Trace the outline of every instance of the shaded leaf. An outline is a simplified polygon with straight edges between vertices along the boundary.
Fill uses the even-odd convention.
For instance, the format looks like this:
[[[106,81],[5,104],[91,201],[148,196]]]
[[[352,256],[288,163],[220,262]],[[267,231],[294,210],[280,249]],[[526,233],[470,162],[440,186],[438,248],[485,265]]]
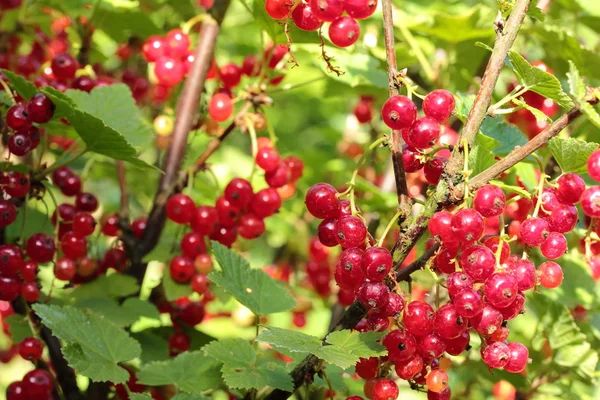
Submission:
[[[2,69],[1,71],[6,77],[10,83],[11,88],[23,98],[23,99],[28,100],[39,92],[36,86],[21,76],[14,73],[8,70]]]
[[[578,139],[567,137],[554,137],[549,141],[547,145],[552,154],[563,171],[564,172],[572,172],[579,173],[587,171],[587,161],[589,157],[598,147],[597,143],[588,142]]]

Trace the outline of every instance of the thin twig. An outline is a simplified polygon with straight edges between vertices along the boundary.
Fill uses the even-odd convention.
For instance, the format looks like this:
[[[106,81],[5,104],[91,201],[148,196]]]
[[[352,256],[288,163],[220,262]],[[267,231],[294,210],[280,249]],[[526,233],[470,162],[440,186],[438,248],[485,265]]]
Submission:
[[[119,215],[121,219],[128,219],[128,214],[129,194],[126,181],[126,173],[124,163],[123,161],[117,160],[116,162],[116,166],[120,191],[120,211]]]

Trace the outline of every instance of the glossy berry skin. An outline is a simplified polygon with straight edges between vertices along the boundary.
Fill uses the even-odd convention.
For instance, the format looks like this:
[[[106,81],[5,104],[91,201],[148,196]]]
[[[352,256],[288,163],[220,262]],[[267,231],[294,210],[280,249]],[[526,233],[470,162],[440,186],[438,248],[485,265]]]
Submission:
[[[26,360],[35,362],[41,358],[44,346],[41,341],[35,338],[30,337],[22,340],[19,346],[19,352],[20,356]]]
[[[566,253],[568,244],[566,239],[563,234],[556,232],[551,232],[543,243],[540,247],[542,254],[548,259],[553,260],[559,258]]]
[[[365,277],[371,281],[382,281],[387,275],[392,268],[393,260],[390,252],[385,248],[377,246],[373,246],[365,250],[363,254],[362,253],[361,267]]]
[[[23,261],[23,255],[19,247],[15,245],[0,245],[0,275],[8,275],[12,276],[16,275]]]
[[[427,162],[424,167],[423,170],[425,178],[429,184],[434,185],[438,183],[446,163],[447,159],[439,156],[435,156]]]
[[[13,223],[16,219],[18,211],[16,207],[12,202],[8,200],[0,199],[0,226],[5,227]]]
[[[500,240],[499,236],[490,236],[483,240],[483,244],[491,250],[495,255],[498,248],[500,244]],[[499,260],[501,264],[507,260],[510,255],[510,247],[508,243],[502,242],[502,248]]]
[[[329,37],[332,43],[337,46],[343,48],[350,46],[356,42],[360,35],[360,27],[354,18],[347,16],[341,16],[332,21],[329,27]]]
[[[344,10],[343,1],[341,0],[310,0],[309,3],[316,17],[320,20],[324,22],[330,22],[334,21],[337,17],[341,16]]]
[[[171,260],[169,268],[170,274],[171,276],[176,282],[183,283],[189,282],[192,277],[195,273],[194,264],[192,260],[184,256],[176,256]]]
[[[258,150],[255,160],[256,164],[262,169],[266,172],[271,172],[276,170],[280,165],[280,157],[279,153],[275,148],[271,147],[265,147]]]
[[[247,180],[240,178],[234,178],[229,182],[224,191],[224,197],[235,207],[242,209],[246,208],[250,203],[254,194],[253,191],[252,186]]]
[[[408,380],[412,379],[416,375],[423,369],[424,365],[423,359],[420,355],[416,354],[411,358],[407,361],[400,362],[395,365],[395,369],[396,373],[401,379]]]
[[[503,319],[502,314],[497,310],[491,306],[486,304],[480,314],[471,320],[471,325],[475,330],[483,335],[491,335],[499,329],[500,329]]]
[[[405,172],[410,173],[416,172],[423,168],[424,164],[418,157],[421,153],[415,148],[404,144],[403,149],[403,161]]]
[[[434,119],[440,123],[446,122],[451,116],[455,106],[455,100],[452,94],[446,90],[434,90],[427,95],[424,100],[422,105],[425,115]]]
[[[473,203],[475,210],[479,212],[482,216],[487,218],[499,215],[504,211],[505,201],[505,196],[503,191],[497,186],[489,184],[479,188],[475,194]]]
[[[450,400],[451,398],[451,390],[448,386],[445,390],[439,393],[434,392],[430,391],[427,392],[427,400]]]
[[[329,247],[334,247],[338,245],[336,227],[337,223],[337,219],[333,218],[327,218],[320,223],[318,227],[318,236],[319,240],[324,246]]]
[[[300,3],[292,12],[292,18],[296,26],[300,29],[306,31],[313,31],[317,30],[321,26],[322,22],[317,18],[313,11],[311,6],[306,3]]]
[[[223,197],[219,197],[216,202],[215,206],[218,216],[219,223],[224,226],[228,227],[232,227],[236,224],[241,214],[241,210],[231,204],[228,200]]]
[[[224,93],[215,93],[211,98],[208,109],[210,117],[217,122],[223,122],[229,119],[233,113],[233,104],[230,96]]]
[[[434,260],[434,264],[437,270],[436,272],[450,274],[456,271],[456,264],[453,258],[457,255],[455,253],[445,248],[441,248],[440,252],[437,255]]]
[[[268,15],[272,18],[278,20],[284,19],[284,18],[288,17],[289,12],[293,3],[289,0],[266,0],[265,4],[265,8]]]
[[[26,302],[30,303],[37,302],[41,294],[40,288],[36,282],[25,282],[21,287],[21,295]]]
[[[189,197],[183,194],[175,194],[169,198],[166,204],[165,208],[167,216],[171,220],[176,223],[180,224],[184,224],[190,222],[195,209],[194,201]]]
[[[86,212],[77,212],[73,217],[72,224],[73,232],[79,235],[86,237],[90,235],[94,232],[96,224],[94,217],[90,214]]]
[[[98,209],[98,201],[95,195],[91,193],[87,192],[81,192],[76,195],[75,204],[76,209],[80,211],[85,211],[91,213]]]
[[[74,260],[84,256],[87,254],[87,243],[86,238],[74,232],[67,232],[61,237],[60,246],[62,251],[65,256]]]
[[[470,335],[468,331],[466,331],[458,337],[453,339],[445,340],[446,348],[446,353],[456,356],[459,355],[465,351],[469,345],[470,339]]]
[[[507,321],[512,319],[519,315],[523,309],[525,302],[525,298],[520,292],[516,297],[514,302],[509,305],[508,307],[504,308],[498,308],[498,310],[502,315],[504,320]]]
[[[475,245],[477,246],[472,246],[464,250],[459,257],[459,264],[465,273],[471,277],[476,282],[484,282],[489,276],[493,274],[495,267],[495,255],[490,249],[484,246]]]
[[[0,300],[9,302],[14,300],[18,297],[20,292],[21,286],[17,277],[1,276],[0,274]]]
[[[227,89],[230,89],[238,86],[241,80],[242,72],[241,68],[237,65],[233,63],[228,63],[223,66],[219,71],[219,75],[224,87]]]
[[[600,150],[596,150],[595,152],[591,154],[587,161],[587,171],[591,178],[598,182],[600,182]]]
[[[25,390],[21,381],[15,381],[8,386],[6,390],[6,400],[28,400],[29,397]]]
[[[214,230],[214,228],[218,221],[218,216],[217,212],[215,208],[210,206],[199,206],[193,211],[190,223],[193,231],[198,233],[202,235],[207,235],[211,234]]]
[[[4,187],[6,193],[13,197],[20,198],[25,197],[29,191],[30,187],[30,182],[28,176],[20,172],[16,171],[11,171],[6,175],[6,179],[4,183],[8,185]]]
[[[16,131],[25,131],[31,127],[32,121],[27,111],[25,106],[22,104],[17,104],[10,107],[6,113],[5,117],[6,125],[10,128]]]
[[[412,126],[406,133],[406,142],[410,145],[416,148],[421,149],[432,147],[438,139],[441,131],[441,126],[435,119],[425,116],[417,119]]]
[[[178,59],[167,56],[163,56],[156,60],[154,67],[154,72],[159,83],[164,86],[171,87],[177,85],[183,79],[185,72],[184,64]]]
[[[339,244],[345,249],[355,247],[359,247],[363,245],[366,239],[367,231],[363,221],[359,217],[353,216],[340,218],[336,224],[336,238]]]
[[[150,62],[154,62],[160,58],[166,55],[168,45],[165,39],[160,36],[156,35],[151,35],[144,43],[142,49],[143,54],[146,61]]]
[[[392,361],[397,362],[405,361],[413,357],[417,350],[417,342],[414,336],[408,333],[403,329],[396,329],[387,334],[382,340],[382,344],[387,348],[389,357]]]
[[[76,266],[75,262],[71,259],[66,257],[60,257],[56,262],[54,268],[54,274],[57,279],[64,281],[71,281],[75,277],[76,273]]]
[[[77,60],[67,53],[63,53],[57,55],[53,57],[51,64],[52,72],[55,78],[60,81],[67,81],[73,79],[75,76],[78,66]]]
[[[467,323],[463,317],[458,312],[457,308],[451,304],[446,304],[438,309],[435,314],[433,326],[434,332],[444,340],[453,339],[463,334],[467,328]]]
[[[507,345],[501,342],[496,342],[487,346],[483,351],[482,356],[482,360],[491,368],[501,368],[505,366],[508,362],[509,358],[509,349]]]
[[[483,309],[484,305],[480,293],[472,289],[467,288],[456,295],[453,300],[456,310],[458,314],[465,318],[472,318],[480,314]]]
[[[548,236],[549,232],[549,227],[547,221],[541,218],[529,218],[522,222],[520,229],[520,237],[523,242],[527,245],[533,247],[538,247],[545,241]]]
[[[337,216],[340,210],[340,202],[337,196],[337,190],[331,185],[324,183],[319,183],[312,186],[308,191],[305,198],[305,203],[308,210],[314,217],[322,219],[338,217]]]
[[[566,173],[559,177],[557,181],[557,185],[558,185],[556,193],[558,198],[562,203],[569,204],[575,204],[579,202],[584,191],[585,191],[586,187],[585,183],[582,178],[578,175],[573,173]]]
[[[343,251],[341,255],[334,274],[336,281],[340,287],[346,290],[353,290],[365,281],[365,277],[361,265],[363,251],[358,248],[352,248]]]
[[[27,373],[22,380],[23,384],[24,390],[31,398],[40,399],[46,399],[51,393],[54,387],[53,378],[49,372],[40,369],[36,369]]]
[[[441,370],[432,370],[427,376],[426,380],[426,384],[429,391],[437,393],[441,393],[445,391],[448,386],[448,377],[447,373]]]
[[[380,282],[366,282],[361,285],[356,294],[357,299],[367,308],[380,308],[385,307],[389,297],[389,291],[388,287],[384,284]]]
[[[282,203],[282,200],[276,189],[271,188],[267,188],[261,190],[254,195],[250,204],[250,211],[256,216],[260,218],[265,218],[275,214],[281,207]]]
[[[110,215],[106,220],[102,226],[102,233],[107,236],[112,237],[118,236],[120,232],[120,229],[118,225],[119,219],[120,218],[116,215]]]
[[[358,376],[365,380],[375,378],[377,375],[379,363],[379,359],[376,357],[371,357],[369,358],[360,358],[358,362],[356,363],[355,368],[356,372]]]
[[[399,390],[397,384],[393,380],[389,379],[379,379],[373,387],[373,400],[396,400],[399,394]]]
[[[189,350],[191,345],[191,340],[185,333],[181,332],[175,332],[169,337],[168,341],[169,349],[171,356],[175,356],[176,355],[185,352]]]
[[[190,288],[191,287],[193,291],[199,294],[204,294],[208,289],[210,285],[210,282],[207,276],[202,274],[197,274],[192,277],[190,284]]]
[[[259,237],[264,233],[266,229],[265,224],[263,220],[257,217],[252,214],[245,214],[241,216],[239,221],[237,225],[238,232],[240,236],[246,239],[255,239]]]
[[[459,241],[473,242],[479,239],[483,233],[484,225],[483,217],[475,209],[462,209],[454,215],[451,222],[453,233],[455,234]]]
[[[515,277],[518,287],[518,291],[525,291],[531,289],[535,287],[536,281],[536,270],[534,265],[531,261],[522,259],[511,263],[507,269],[508,273]]]
[[[574,229],[578,221],[578,212],[576,207],[572,205],[564,205],[562,204],[557,206],[551,211],[550,215],[545,216],[546,221],[548,222],[549,230],[552,232],[567,233]]]
[[[199,254],[206,253],[206,246],[204,236],[198,233],[194,232],[190,232],[185,235],[182,239],[180,245],[183,255],[191,259],[195,259]]]
[[[18,132],[14,132],[8,139],[7,146],[10,152],[10,153],[20,157],[25,155],[30,152],[31,148],[31,141],[29,137],[26,133]]]
[[[262,67],[261,62],[257,56],[253,55],[249,55],[244,58],[242,65],[242,73],[247,76],[252,77],[258,76]],[[301,7],[299,5],[297,8]]]
[[[31,260],[21,262],[19,269],[19,274],[22,280],[26,282],[34,282],[37,277],[39,270],[38,266],[36,262]]]
[[[438,334],[434,333],[431,333],[421,338],[420,336],[417,349],[419,355],[424,359],[429,360],[435,358],[441,357],[445,351],[445,345],[444,341],[440,338]]]
[[[390,129],[399,130],[409,129],[414,123],[417,117],[417,107],[408,97],[397,95],[389,98],[383,105],[381,113],[384,122]]]
[[[595,186],[587,189],[584,192],[581,199],[581,206],[584,213],[590,217],[595,218],[600,218],[600,186]],[[589,170],[589,164],[588,166],[588,172]],[[599,152],[593,153],[595,154]],[[600,176],[597,177],[600,178]]]
[[[460,292],[466,289],[472,289],[474,283],[473,279],[463,272],[454,272],[447,277],[446,283],[447,289],[450,296],[452,298],[456,297]]]
[[[452,214],[446,211],[441,211],[435,213],[432,217],[429,222],[428,228],[432,236],[440,236],[443,240],[452,236],[452,228],[451,223],[453,216]]]
[[[561,267],[556,263],[552,261],[546,261],[540,265],[538,269],[539,281],[544,288],[551,289],[558,287],[562,283],[563,277],[563,272]]]
[[[516,280],[513,276],[506,273],[495,273],[486,279],[484,286],[484,294],[487,302],[496,308],[504,308],[509,306],[515,299],[518,293],[518,285]]]
[[[46,263],[52,260],[53,257],[56,250],[56,247],[53,238],[45,234],[39,233],[33,235],[27,240],[26,245],[26,251],[28,256],[34,261],[40,263]]]
[[[406,306],[403,319],[404,324],[408,332],[415,336],[424,336],[432,332],[434,324],[435,313],[430,305],[421,301],[413,301]]]
[[[265,173],[265,181],[270,187],[275,188],[280,188],[287,184],[290,180],[290,171],[284,163],[280,163],[278,167],[274,170]]]
[[[349,16],[356,19],[365,19],[371,16],[375,11],[377,7],[377,0],[344,0],[344,9]]]
[[[507,345],[509,352],[508,362],[505,364],[504,369],[509,372],[514,373],[519,373],[523,371],[526,367],[529,362],[529,353],[527,347],[520,343],[516,342],[512,342]]]
[[[189,36],[180,29],[173,29],[166,34],[165,40],[167,43],[167,53],[171,56],[177,58],[183,57],[187,54],[190,44]]]
[[[383,310],[384,314],[390,317],[395,317],[399,315],[403,310],[405,306],[405,302],[402,296],[394,292],[390,292],[388,302]]]

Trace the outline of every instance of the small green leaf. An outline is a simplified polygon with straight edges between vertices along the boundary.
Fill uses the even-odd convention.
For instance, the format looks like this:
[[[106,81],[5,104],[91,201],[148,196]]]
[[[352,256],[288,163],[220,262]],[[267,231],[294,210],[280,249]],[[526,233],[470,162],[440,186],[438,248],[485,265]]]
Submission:
[[[137,315],[136,321],[141,317],[145,317],[151,319],[160,319],[160,313],[157,307],[153,304],[148,301],[142,300],[136,297],[132,297],[125,300],[122,305],[122,309],[129,310]]]
[[[350,354],[363,358],[365,358],[385,355],[387,351],[383,345],[379,342],[386,334],[382,332],[361,332],[354,330],[341,330],[330,333],[326,338],[326,342],[335,347],[337,347]]]
[[[567,137],[554,137],[549,141],[547,146],[561,168],[563,172],[570,172],[581,173],[587,171],[587,161],[590,155],[598,148],[598,144],[584,141],[583,140]]]
[[[580,108],[583,113],[587,117],[589,121],[593,123],[595,126],[600,128],[600,116],[594,107],[589,103],[584,101],[580,104]]]
[[[124,331],[120,329],[104,317],[90,311],[82,310],[69,306],[63,307],[37,304],[32,307],[44,324],[51,329],[53,334],[64,342],[63,353],[70,365],[77,369],[79,373],[95,381],[109,381],[115,383],[124,383],[129,377],[128,372],[117,364],[140,357],[141,352],[140,345]]]
[[[2,69],[1,71],[6,77],[9,80],[11,88],[23,98],[23,99],[28,100],[39,92],[36,86],[21,76],[14,73],[8,70]]]
[[[581,78],[578,70],[573,61],[569,60],[569,72],[567,73],[569,86],[570,90],[570,94],[573,96],[576,101],[581,102],[585,100],[586,94],[586,86]]]
[[[105,297],[107,296],[117,298],[130,296],[138,292],[140,288],[137,281],[134,277],[122,274],[113,274],[111,275],[103,275],[91,282],[80,285],[70,293],[70,298],[76,301],[80,301],[84,299],[96,297]]]
[[[433,18],[429,18],[425,19],[426,23],[412,27],[411,29],[442,40],[452,44],[457,44],[463,42],[489,38],[493,36],[494,32],[490,24],[483,21],[493,21],[493,16],[489,8],[478,5],[478,6],[467,8],[461,14],[457,14],[445,12],[433,12]],[[404,16],[396,20],[405,23],[409,18]]]
[[[499,187],[504,191],[507,192],[512,192],[517,194],[521,196],[522,197],[530,199],[533,196],[530,192],[519,186],[508,185],[503,182],[495,180],[493,180],[489,182],[489,183]]]
[[[495,163],[495,157],[489,149],[482,145],[475,145],[469,152],[469,168],[472,172],[471,176],[475,176],[489,167]],[[476,137],[479,138],[480,134]]]
[[[544,122],[542,121],[550,122],[553,120],[545,114],[540,110],[530,105],[523,100],[519,99],[514,99],[513,102],[517,106],[524,108],[532,113],[538,122]]]
[[[501,155],[506,155],[516,148],[515,147],[524,145],[527,141],[527,140],[521,131],[513,125],[508,124],[497,118],[486,118],[481,128],[481,132],[486,136],[493,138],[498,142],[498,146],[493,149],[494,154]]]
[[[526,188],[530,193],[534,193],[535,189],[538,184],[538,179],[536,175],[536,170],[534,165],[527,163],[521,162],[513,167],[516,172],[516,174],[521,182]]]
[[[138,333],[132,333],[132,337],[140,344],[142,350],[141,359],[143,364],[149,363],[155,361],[161,361],[166,360],[169,356],[169,350],[167,340],[156,334],[154,334],[152,328]]]
[[[124,327],[131,325],[138,319],[138,315],[135,310],[126,309],[117,304],[116,300],[104,297],[91,297],[82,300],[74,304],[74,306],[80,309],[85,309],[90,310],[107,318],[117,326]]]
[[[213,241],[212,246],[214,253],[222,271],[212,272],[209,276],[210,280],[231,294],[241,303],[258,315],[264,315],[286,311],[293,308],[296,303],[294,299],[282,283],[272,278],[263,271],[258,269],[251,269],[249,263],[237,253],[218,243]]]
[[[166,300],[173,301],[179,298],[188,296],[192,294],[193,292],[189,284],[185,284],[179,283],[173,280],[168,272],[163,275],[162,281],[165,292]]]
[[[22,315],[14,314],[4,319],[5,323],[10,326],[9,331],[10,335],[12,339],[13,343],[20,343],[24,339],[30,337],[34,337],[32,330],[27,317]]]
[[[294,331],[272,327],[261,332],[257,338],[258,341],[268,343],[275,347],[284,348],[292,352],[314,353],[317,352],[322,345],[322,340],[317,337]]]
[[[563,92],[561,85],[557,78],[553,75],[541,70],[541,69],[533,66],[518,53],[514,51],[510,51],[508,57],[510,61],[510,65],[517,75],[522,86],[543,96],[551,99],[563,107],[570,109],[575,105],[567,94]]]
[[[221,382],[221,374],[219,370],[220,364],[200,351],[182,353],[173,359],[167,361],[155,362],[142,366],[137,375],[139,383],[154,386],[167,385],[171,384],[176,386],[180,390],[194,394],[199,394],[204,391],[217,387]]]
[[[249,365],[255,363],[257,358],[255,349],[249,344],[247,340],[241,339],[222,339],[224,340],[214,341],[201,348],[205,353],[220,362],[229,366],[243,368]]]

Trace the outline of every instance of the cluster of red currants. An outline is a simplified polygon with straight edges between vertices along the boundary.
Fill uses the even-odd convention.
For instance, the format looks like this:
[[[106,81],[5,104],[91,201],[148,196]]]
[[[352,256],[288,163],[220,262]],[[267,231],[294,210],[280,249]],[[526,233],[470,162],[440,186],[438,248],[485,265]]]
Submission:
[[[21,381],[12,382],[7,388],[6,393],[6,400],[12,400],[31,399],[50,400],[54,398],[52,394],[55,386],[54,377],[47,371],[43,369],[34,369],[26,374]]]
[[[153,72],[160,84],[169,87],[174,86],[181,82],[189,70],[194,61],[194,55],[190,50],[190,41],[189,36],[180,29],[173,29],[167,33],[165,37],[157,35],[150,36],[143,45],[142,52],[145,59],[148,62],[154,63]]]
[[[369,18],[377,9],[377,0],[311,0],[307,2],[300,0],[266,0],[265,5],[266,12],[274,19],[282,20],[291,18],[298,28],[305,31],[315,31],[321,28],[324,22],[330,23],[328,31],[329,38],[334,45],[342,48],[350,46],[356,42],[360,35],[360,27],[357,20]]]
[[[514,112],[507,115],[508,122],[517,125],[521,130],[525,132],[530,139],[536,136],[549,126],[548,120],[538,121],[533,113],[525,108],[521,108]],[[530,106],[539,110],[548,117],[551,118],[557,115],[559,111],[559,106],[554,101],[532,91],[528,91],[522,94],[523,100]],[[553,74],[553,72],[547,65],[540,61],[531,64],[547,73]],[[517,83],[510,83],[507,88],[507,93],[511,93],[517,87]]]
[[[43,124],[51,120],[53,116],[55,107],[51,100],[41,92],[32,97],[26,102],[20,102],[10,107],[6,113],[5,118],[6,124],[12,131],[7,141],[7,147],[10,152],[17,156],[23,156],[37,148],[41,140],[41,130],[34,124]]]
[[[600,186],[593,186],[585,190],[581,200],[582,208],[585,214],[592,219],[590,222],[595,233],[600,237],[600,224],[597,223],[597,219],[600,218]],[[586,256],[592,275],[595,280],[600,280],[600,256],[600,240],[589,237],[589,252],[586,248]],[[589,176],[596,181],[600,183],[600,150],[596,150],[589,158],[587,162],[587,168]]]
[[[384,123],[391,129],[400,131],[406,144],[403,149],[403,158],[405,171],[409,173],[416,172],[422,169],[427,182],[433,185],[437,184],[447,161],[447,157],[437,156],[433,151],[425,155],[424,150],[432,147],[439,142],[442,131],[442,124],[449,120],[454,110],[455,102],[453,95],[445,90],[435,90],[425,96],[422,107],[425,115],[421,117],[417,117],[417,108],[413,101],[406,97],[399,95],[389,98],[383,106],[381,112]]]

